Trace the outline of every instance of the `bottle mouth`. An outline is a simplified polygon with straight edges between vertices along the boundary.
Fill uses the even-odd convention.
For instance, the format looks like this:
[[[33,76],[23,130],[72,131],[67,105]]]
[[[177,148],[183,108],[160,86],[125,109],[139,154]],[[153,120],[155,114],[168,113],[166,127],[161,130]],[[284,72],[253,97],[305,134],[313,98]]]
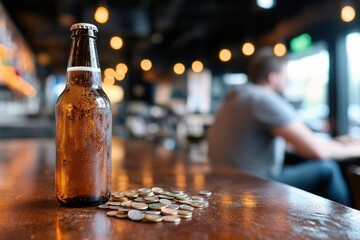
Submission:
[[[94,25],[89,23],[75,23],[77,24],[73,24],[70,28],[70,30],[82,29],[95,30],[93,31],[98,32],[98,28]]]

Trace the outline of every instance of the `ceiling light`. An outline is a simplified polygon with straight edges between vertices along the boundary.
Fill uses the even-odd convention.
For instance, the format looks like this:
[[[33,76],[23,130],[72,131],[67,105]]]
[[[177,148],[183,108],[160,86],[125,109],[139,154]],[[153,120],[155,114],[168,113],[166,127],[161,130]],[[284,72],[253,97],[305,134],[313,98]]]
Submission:
[[[224,62],[226,62],[230,60],[232,56],[231,51],[227,49],[222,49],[219,53],[219,59]]]
[[[185,66],[181,63],[176,63],[173,68],[174,72],[179,75],[183,74],[185,71]]]
[[[120,81],[124,80],[125,76],[126,75],[117,71],[115,72],[115,76],[114,76],[116,80]]]
[[[127,73],[128,69],[127,65],[123,63],[120,63],[116,65],[116,72],[119,72],[125,74]]]
[[[109,98],[110,102],[113,104],[120,102],[124,99],[124,89],[120,86],[116,85],[112,85],[104,84],[103,87],[102,87],[105,92]]]
[[[44,53],[39,53],[37,56],[37,61],[40,66],[48,66],[51,62],[51,58],[49,54],[42,52]]]
[[[198,73],[202,71],[204,67],[202,62],[198,61],[194,61],[192,64],[192,71]]]
[[[120,37],[116,36],[112,37],[110,41],[110,45],[113,49],[118,50],[123,46],[123,41]]]
[[[114,77],[115,75],[115,70],[111,68],[108,68],[104,70],[104,75],[107,77]]]
[[[106,23],[108,21],[109,15],[108,9],[102,6],[97,8],[94,15],[94,19],[98,22],[102,24]]]
[[[342,6],[341,13],[341,17],[342,21],[346,22],[350,22],[353,21],[356,15],[356,11],[355,10],[352,6],[348,5],[347,5],[343,7]]]
[[[255,52],[255,48],[253,44],[249,42],[245,42],[247,43],[244,43],[242,47],[242,51],[245,56],[250,56]]]
[[[276,3],[276,0],[256,0],[257,5],[261,8],[268,9],[270,9],[274,7]]]
[[[149,71],[152,67],[152,62],[148,59],[143,59],[140,64],[141,68],[145,71]]]
[[[103,79],[104,84],[110,85],[114,85],[115,84],[115,80],[114,77],[110,76],[105,76]]]
[[[274,54],[279,57],[281,57],[285,55],[287,51],[286,46],[282,43],[277,43],[274,47]]]

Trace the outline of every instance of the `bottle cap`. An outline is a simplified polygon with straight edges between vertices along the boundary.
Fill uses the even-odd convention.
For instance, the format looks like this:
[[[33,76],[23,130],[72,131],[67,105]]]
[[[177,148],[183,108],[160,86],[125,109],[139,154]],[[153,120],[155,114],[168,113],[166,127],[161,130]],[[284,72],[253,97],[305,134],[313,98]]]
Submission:
[[[97,32],[98,32],[98,28],[95,25],[87,23],[75,23],[77,24],[73,24],[70,29],[70,30],[81,29],[88,29],[93,30]]]

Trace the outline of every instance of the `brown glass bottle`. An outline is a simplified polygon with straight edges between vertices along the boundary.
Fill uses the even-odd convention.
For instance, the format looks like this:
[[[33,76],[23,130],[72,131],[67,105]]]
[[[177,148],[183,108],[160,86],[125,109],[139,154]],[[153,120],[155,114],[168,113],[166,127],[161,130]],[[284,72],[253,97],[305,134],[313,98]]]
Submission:
[[[71,27],[72,35],[72,44],[67,68],[66,85],[64,90],[57,100],[56,109],[56,171],[55,175],[56,187],[56,196],[59,203],[66,206],[81,207],[96,205],[107,202],[110,196],[111,172],[111,139],[112,117],[111,106],[108,98],[102,89],[101,76],[96,44],[96,39],[97,29],[95,25],[79,23],[75,24]]]

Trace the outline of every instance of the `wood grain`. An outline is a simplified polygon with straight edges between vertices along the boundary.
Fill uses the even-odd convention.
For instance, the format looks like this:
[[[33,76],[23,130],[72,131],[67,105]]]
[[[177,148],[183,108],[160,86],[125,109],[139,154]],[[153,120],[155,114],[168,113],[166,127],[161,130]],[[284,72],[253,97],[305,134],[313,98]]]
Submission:
[[[342,205],[286,185],[263,179],[239,170],[223,167],[213,169],[206,163],[192,163],[184,152],[169,152],[145,142],[124,142],[119,139],[113,138],[112,191],[120,191],[142,187],[158,186],[171,189],[181,189],[193,194],[201,190],[208,190],[213,193],[209,200],[210,206],[203,209],[196,209],[191,220],[182,220],[179,224],[169,223],[145,223],[107,217],[106,211],[95,208],[62,208],[55,199],[54,179],[55,148],[53,139],[43,140],[10,140],[0,141],[0,239],[360,239],[360,212]]]

